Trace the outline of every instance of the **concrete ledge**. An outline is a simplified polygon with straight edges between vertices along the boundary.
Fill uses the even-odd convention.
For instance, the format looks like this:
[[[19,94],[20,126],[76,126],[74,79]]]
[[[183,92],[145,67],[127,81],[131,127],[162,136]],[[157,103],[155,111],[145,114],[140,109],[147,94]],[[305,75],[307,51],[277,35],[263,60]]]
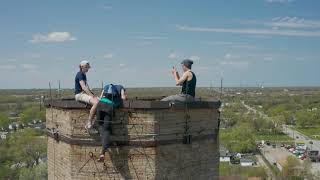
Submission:
[[[217,109],[220,107],[221,103],[220,101],[207,101],[199,100],[189,103],[172,103],[163,101],[151,100],[142,100],[135,98],[137,99],[131,99],[124,101],[122,107],[120,108],[127,109],[183,109],[187,107],[192,109],[196,109],[200,108],[203,109],[210,108]],[[45,100],[44,105],[48,108],[50,107],[68,109],[79,109],[90,108],[90,105],[83,103],[78,102],[73,99],[51,99],[53,100],[47,99],[49,100]],[[152,99],[152,97],[149,98]]]

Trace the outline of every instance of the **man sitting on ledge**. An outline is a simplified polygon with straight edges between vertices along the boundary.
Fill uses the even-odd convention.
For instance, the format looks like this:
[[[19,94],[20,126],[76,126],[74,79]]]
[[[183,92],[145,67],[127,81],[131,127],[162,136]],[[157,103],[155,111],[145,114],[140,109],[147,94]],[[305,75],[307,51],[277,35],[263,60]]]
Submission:
[[[96,108],[99,101],[99,100],[93,93],[90,89],[88,85],[87,80],[86,74],[89,70],[91,67],[89,63],[90,62],[83,60],[85,61],[81,61],[79,67],[80,69],[78,73],[76,74],[75,79],[75,100],[78,101],[83,102],[87,104],[91,104],[92,105],[89,116],[88,121],[85,127],[86,129],[87,130],[91,128],[92,124],[93,118],[96,112]]]
[[[181,78],[180,77],[175,67],[173,67],[172,72],[173,75],[175,79],[177,87],[178,86],[182,86],[182,89],[180,94],[168,96],[160,101],[182,102],[190,102],[194,101],[195,94],[196,82],[197,81],[194,72],[191,71],[191,67],[193,63],[193,61],[188,59],[186,59],[181,62],[182,66],[182,68],[184,72]]]

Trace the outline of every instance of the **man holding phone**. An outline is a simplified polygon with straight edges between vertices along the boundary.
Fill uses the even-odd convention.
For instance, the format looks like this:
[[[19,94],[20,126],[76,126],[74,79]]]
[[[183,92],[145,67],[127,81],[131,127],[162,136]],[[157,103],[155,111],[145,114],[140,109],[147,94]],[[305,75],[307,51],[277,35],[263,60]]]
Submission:
[[[183,102],[190,102],[194,101],[196,84],[196,75],[191,71],[191,67],[193,63],[193,61],[189,59],[186,59],[181,62],[183,71],[184,72],[181,78],[175,67],[172,68],[172,73],[174,77],[176,84],[176,86],[182,86],[182,89],[180,94],[172,95],[165,98],[160,101],[164,101]]]

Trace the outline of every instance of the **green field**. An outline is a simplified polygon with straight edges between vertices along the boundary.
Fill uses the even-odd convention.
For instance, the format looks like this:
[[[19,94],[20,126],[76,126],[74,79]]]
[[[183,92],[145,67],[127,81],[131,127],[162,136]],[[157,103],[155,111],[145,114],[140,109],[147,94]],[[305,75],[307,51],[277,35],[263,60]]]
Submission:
[[[241,176],[242,178],[257,177],[265,178],[267,175],[263,167],[243,167],[239,165],[232,165],[226,162],[221,162],[220,165],[219,170],[220,176]]]
[[[313,127],[305,128],[299,127],[295,127],[294,129],[306,135],[312,139],[319,140],[320,140],[320,127]]]
[[[259,141],[263,140],[266,141],[282,141],[286,142],[290,141],[294,141],[295,140],[287,135],[283,134],[264,134],[262,135],[258,134],[260,135],[255,135],[256,140]]]

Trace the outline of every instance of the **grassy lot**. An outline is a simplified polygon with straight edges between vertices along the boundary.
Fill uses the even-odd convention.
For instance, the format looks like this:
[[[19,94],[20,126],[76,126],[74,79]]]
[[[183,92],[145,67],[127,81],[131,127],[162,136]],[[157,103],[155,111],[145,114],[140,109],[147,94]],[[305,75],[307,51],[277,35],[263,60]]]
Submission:
[[[260,140],[271,141],[282,141],[286,142],[290,141],[294,141],[294,139],[287,135],[283,134],[256,134],[255,137],[256,141],[262,141]],[[229,129],[220,129],[220,134],[228,133]]]
[[[307,128],[297,127],[292,128],[304,134],[313,139],[320,140],[320,127],[309,127]]]
[[[266,141],[283,141],[287,142],[290,141],[294,141],[294,139],[287,135],[283,134],[258,134],[260,135],[256,135],[255,137],[257,141],[265,140]]]
[[[258,177],[265,178],[267,175],[263,167],[242,167],[239,165],[232,165],[226,162],[222,162],[220,163],[219,174],[221,176],[240,176],[244,178],[254,177]]]

